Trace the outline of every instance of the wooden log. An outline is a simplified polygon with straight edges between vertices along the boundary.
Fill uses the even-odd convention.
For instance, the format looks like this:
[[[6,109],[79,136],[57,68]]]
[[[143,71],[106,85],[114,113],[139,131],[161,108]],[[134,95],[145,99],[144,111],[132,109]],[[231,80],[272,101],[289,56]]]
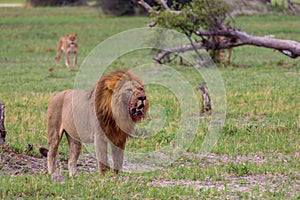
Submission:
[[[4,104],[0,103],[0,145],[1,145],[5,144],[5,139],[7,132],[5,128],[4,121],[5,123],[5,108]]]

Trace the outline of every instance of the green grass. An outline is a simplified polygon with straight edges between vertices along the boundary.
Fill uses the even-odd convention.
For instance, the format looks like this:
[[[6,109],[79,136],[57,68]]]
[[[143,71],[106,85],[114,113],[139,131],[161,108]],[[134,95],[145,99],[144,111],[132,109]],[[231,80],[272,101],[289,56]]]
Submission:
[[[295,156],[287,162],[272,162],[279,152],[285,155],[296,155],[300,148],[299,122],[300,110],[299,96],[300,92],[299,59],[294,60],[272,50],[246,46],[233,49],[233,63],[223,66],[218,66],[225,85],[227,106],[226,122],[222,130],[222,135],[211,152],[220,155],[224,154],[234,156],[262,152],[267,155],[267,160],[264,164],[248,163],[239,164],[231,162],[199,167],[204,160],[188,158],[184,156],[163,170],[143,174],[123,173],[118,177],[108,174],[102,177],[95,173],[81,173],[73,179],[67,178],[66,183],[52,183],[47,175],[40,173],[34,176],[24,175],[13,177],[5,175],[0,178],[0,198],[5,199],[20,198],[31,199],[54,198],[58,199],[83,198],[127,199],[134,198],[141,199],[145,198],[178,199],[219,198],[229,195],[245,198],[250,198],[247,192],[211,189],[204,190],[182,185],[161,187],[146,185],[155,180],[205,181],[207,177],[214,181],[226,181],[223,175],[243,176],[259,174],[291,174],[290,181],[299,181],[299,177],[293,177],[299,170],[299,157]],[[0,8],[0,64],[1,68],[0,89],[0,101],[6,105],[6,128],[8,132],[7,139],[9,147],[21,153],[29,142],[37,146],[47,146],[46,131],[46,114],[48,101],[59,91],[73,88],[76,72],[72,72],[64,67],[56,67],[54,59],[57,40],[60,36],[70,32],[77,32],[79,44],[79,62],[80,64],[94,47],[110,36],[129,29],[143,27],[149,22],[149,18],[137,17],[109,18],[101,15],[96,9],[90,8]],[[128,141],[127,149],[136,152],[144,152],[158,150],[169,144],[179,127],[181,110],[176,109],[180,103],[168,89],[159,86],[147,85],[147,91],[151,106],[159,104],[164,107],[167,114],[165,127],[154,136],[144,139],[134,138]],[[264,16],[241,16],[235,19],[237,27],[244,27],[247,33],[260,36],[272,34],[279,38],[300,41],[299,16],[293,16],[276,14]],[[141,53],[133,52],[112,63],[113,68],[120,68],[129,64],[137,65],[141,63],[150,62],[154,55],[142,51]],[[192,154],[201,153],[201,145],[207,133],[209,119],[200,118],[200,127],[188,152]],[[262,191],[258,188],[254,188],[249,192],[265,199],[285,199],[290,184],[279,186],[279,192]],[[189,80],[200,96],[197,86],[204,79],[194,76],[195,71],[188,67],[174,65],[175,69]],[[66,139],[59,150],[67,153]],[[47,70],[51,67],[55,68],[52,73]]]
[[[0,0],[0,3],[7,3],[11,4],[16,3],[24,3],[27,1],[25,0]]]
[[[285,0],[272,0],[272,4],[276,4],[277,2],[278,5],[282,5],[282,4],[286,5],[287,4]],[[300,3],[300,1],[298,0],[294,0],[291,2],[295,2]]]

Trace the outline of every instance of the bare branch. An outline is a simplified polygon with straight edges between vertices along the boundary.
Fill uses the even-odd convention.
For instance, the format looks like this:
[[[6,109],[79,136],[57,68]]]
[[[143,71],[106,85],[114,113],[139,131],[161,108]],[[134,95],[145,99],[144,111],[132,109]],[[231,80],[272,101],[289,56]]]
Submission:
[[[163,6],[168,12],[176,14],[180,14],[182,12],[180,11],[171,10],[169,6],[167,5],[167,1],[165,0],[160,0],[162,5],[163,5]]]
[[[275,38],[263,37],[248,35],[247,33],[243,32],[233,29],[223,29],[225,30],[213,31],[196,31],[196,34],[200,36],[224,36],[229,38],[229,43],[220,43],[219,45],[219,49],[240,46],[245,45],[249,45],[268,48],[275,49],[288,56],[292,58],[296,58],[300,56],[300,43],[296,41],[290,40],[277,39]],[[209,49],[211,48],[207,48],[205,49]]]
[[[157,23],[158,22],[150,22],[152,23],[148,23],[147,26],[150,28],[155,27]]]
[[[187,51],[194,50],[194,48],[198,49],[203,48],[202,43],[194,43],[194,47],[190,44],[183,46],[179,47],[175,47],[162,50],[154,59],[156,62],[162,64],[161,60],[172,53],[182,53]]]
[[[152,7],[147,3],[143,0],[139,0],[138,3],[139,4],[145,8],[149,13],[153,12],[157,14],[159,14],[159,12],[158,11],[154,11]],[[168,12],[176,14],[180,14],[181,12],[179,11],[171,10],[167,4],[166,1],[162,0],[161,1],[162,6],[163,4],[164,10],[165,8]]]
[[[139,4],[145,8],[149,13],[154,12],[151,6],[143,0],[139,0],[141,1],[138,1],[138,5]],[[157,23],[155,22],[150,22],[152,23],[148,23],[147,26],[150,28],[155,27]],[[154,11],[158,14],[159,12]]]
[[[152,12],[153,11],[151,6],[143,0],[139,0],[141,1],[138,1],[138,5],[139,4],[145,8],[148,12]]]
[[[230,38],[227,43],[219,43],[216,47],[211,41],[205,40],[200,41],[202,42],[194,43],[193,45],[189,44],[181,47],[174,47],[165,49],[157,55],[154,59],[156,62],[161,63],[161,60],[167,56],[172,53],[180,53],[193,50],[202,48],[207,50],[212,49],[217,50],[246,45],[250,45],[260,47],[275,49],[287,56],[292,58],[296,58],[300,56],[300,43],[291,40],[287,40],[264,37],[253,36],[237,30],[229,29],[230,30],[214,31],[197,31],[197,35],[206,36],[224,36]]]
[[[161,3],[166,10],[170,11],[171,10],[167,4],[167,1],[165,0],[161,0]]]

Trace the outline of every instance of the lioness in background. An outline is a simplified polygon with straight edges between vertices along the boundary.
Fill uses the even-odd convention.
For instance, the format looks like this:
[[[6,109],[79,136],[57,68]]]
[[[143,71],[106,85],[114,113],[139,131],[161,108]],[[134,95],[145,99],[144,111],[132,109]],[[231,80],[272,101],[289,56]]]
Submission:
[[[71,66],[76,66],[77,65],[78,49],[78,44],[76,39],[77,35],[77,33],[73,33],[75,34],[67,34],[67,35],[60,38],[58,42],[57,48],[56,61],[56,65],[59,66],[60,64],[60,59],[62,51],[65,53],[65,63],[67,67],[70,67],[71,65],[70,60],[70,54],[73,53],[74,53],[73,61],[73,65]]]
[[[225,62],[230,63],[232,51],[232,48],[227,48],[226,60],[224,59],[225,49],[213,50],[213,52],[211,54],[214,60],[221,62],[219,63],[223,63]],[[229,43],[228,39],[226,37],[220,36],[213,36],[209,38],[209,41],[219,44],[222,43]]]

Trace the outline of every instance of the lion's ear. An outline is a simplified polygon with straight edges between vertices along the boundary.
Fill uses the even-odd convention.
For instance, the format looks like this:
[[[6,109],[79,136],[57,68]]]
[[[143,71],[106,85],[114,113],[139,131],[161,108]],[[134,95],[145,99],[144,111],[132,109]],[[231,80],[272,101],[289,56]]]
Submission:
[[[79,34],[75,33],[75,37],[77,37],[77,35]]]

